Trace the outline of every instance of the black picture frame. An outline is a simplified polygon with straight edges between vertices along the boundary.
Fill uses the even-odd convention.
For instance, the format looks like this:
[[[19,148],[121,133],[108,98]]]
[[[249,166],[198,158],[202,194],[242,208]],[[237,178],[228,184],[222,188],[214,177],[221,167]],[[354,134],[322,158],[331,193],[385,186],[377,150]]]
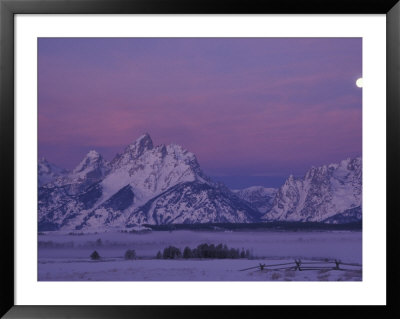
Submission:
[[[33,0],[0,0],[1,37],[0,118],[0,179],[2,188],[1,193],[1,229],[0,233],[2,246],[1,258],[0,301],[0,314],[6,318],[162,318],[167,317],[202,318],[212,316],[221,318],[230,315],[246,317],[258,312],[268,315],[307,317],[320,314],[338,316],[345,318],[366,315],[383,318],[399,317],[398,296],[399,279],[395,263],[397,246],[399,239],[397,228],[398,218],[397,182],[399,178],[398,168],[400,161],[399,154],[400,120],[400,48],[400,2],[393,0],[281,0],[227,2],[222,1],[132,0],[49,0],[45,1]],[[14,303],[14,162],[15,158],[14,151],[14,14],[45,14],[117,14],[126,13],[144,14],[148,13],[157,14],[305,14],[385,14],[387,23],[387,103],[386,107],[387,139],[387,164],[386,168],[387,184],[387,238],[387,306],[213,306],[42,306],[21,306]]]

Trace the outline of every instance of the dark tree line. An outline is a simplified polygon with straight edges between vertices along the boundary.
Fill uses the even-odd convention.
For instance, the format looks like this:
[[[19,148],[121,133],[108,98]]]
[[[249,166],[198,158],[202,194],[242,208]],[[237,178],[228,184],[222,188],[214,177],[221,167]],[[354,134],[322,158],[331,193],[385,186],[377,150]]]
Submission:
[[[174,246],[170,246],[164,249],[162,254],[160,250],[157,254],[156,259],[174,259],[182,257],[186,259],[194,258],[215,259],[231,259],[246,258],[250,258],[250,251],[242,249],[242,250],[232,248],[228,248],[227,245],[220,244],[216,246],[213,244],[204,243],[199,245],[193,249],[187,246],[184,249],[182,254],[180,249]]]
[[[179,258],[183,255],[182,254],[180,249],[173,246],[168,246],[170,247],[165,248],[163,252],[162,257],[164,259],[174,259]]]

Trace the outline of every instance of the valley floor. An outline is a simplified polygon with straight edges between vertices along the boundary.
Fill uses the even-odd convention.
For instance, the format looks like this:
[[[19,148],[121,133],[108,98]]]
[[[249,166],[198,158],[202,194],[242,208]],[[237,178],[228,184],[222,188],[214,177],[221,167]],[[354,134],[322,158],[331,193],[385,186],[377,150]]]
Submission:
[[[303,263],[337,259],[345,263],[353,263],[362,264],[362,233],[347,231],[317,232],[228,232],[186,231],[158,232],[128,234],[124,233],[107,233],[76,236],[57,233],[49,233],[39,236],[38,265],[38,281],[45,281],[359,281],[363,279],[361,267],[344,267],[350,270],[331,270],[327,269],[307,270],[261,270],[257,268],[241,271],[246,268],[255,267],[261,264],[275,264],[292,262],[296,259],[301,259]],[[215,244],[224,243],[230,248],[249,249],[252,255],[251,259],[186,259],[171,260],[155,259],[157,252],[172,244],[182,250],[187,246],[193,248],[202,243]],[[126,260],[122,257],[127,249],[135,249],[137,260]],[[90,260],[89,256],[96,249],[102,258],[98,261]]]
[[[128,261],[115,259],[106,261],[60,260],[56,261],[52,260],[41,261],[39,265],[39,280],[44,281],[359,281],[363,278],[361,271],[354,266],[354,270],[343,271],[337,270],[307,270],[300,271],[296,270],[264,270],[254,269],[243,271],[239,270],[267,263],[290,262],[294,260],[168,260],[136,260]]]

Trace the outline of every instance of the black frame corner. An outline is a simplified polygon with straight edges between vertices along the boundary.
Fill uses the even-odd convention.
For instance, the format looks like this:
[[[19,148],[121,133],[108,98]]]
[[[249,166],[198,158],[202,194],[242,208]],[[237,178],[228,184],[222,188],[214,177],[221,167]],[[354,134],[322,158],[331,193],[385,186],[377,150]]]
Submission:
[[[262,306],[243,307],[205,306],[96,306],[16,306],[14,302],[14,173],[14,18],[15,14],[35,14],[39,13],[58,14],[118,14],[122,13],[183,14],[280,14],[386,14],[387,24],[387,101],[386,109],[387,132],[387,165],[386,169],[387,179],[387,227],[387,306],[369,307],[350,307],[346,306],[326,307],[317,306],[312,309],[304,306],[282,307],[273,306],[268,308],[268,314],[309,316],[320,311],[334,316],[339,315],[346,318],[361,315],[368,315],[391,318],[399,315],[399,310],[396,290],[399,286],[400,280],[395,268],[396,244],[400,241],[396,227],[398,223],[398,188],[396,183],[399,179],[400,150],[399,146],[400,126],[400,0],[282,0],[227,2],[206,0],[202,1],[162,0],[71,0],[0,0],[0,71],[0,141],[1,145],[0,166],[0,180],[2,184],[2,221],[1,242],[4,243],[1,257],[0,304],[0,315],[6,318],[136,318],[189,317],[193,318],[210,316],[225,317],[231,312],[237,315],[248,316],[250,311],[266,311]]]

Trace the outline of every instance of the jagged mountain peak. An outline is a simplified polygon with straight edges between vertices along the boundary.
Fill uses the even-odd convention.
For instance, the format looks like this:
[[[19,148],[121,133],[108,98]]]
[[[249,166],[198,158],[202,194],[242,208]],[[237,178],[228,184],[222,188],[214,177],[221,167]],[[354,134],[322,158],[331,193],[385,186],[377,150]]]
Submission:
[[[47,161],[48,160],[44,157],[40,157],[38,161],[38,165],[39,173],[50,172],[52,168],[53,165]]]
[[[154,146],[149,134],[144,134],[122,152],[110,164],[95,150],[90,151],[72,173],[61,176],[49,175],[54,181],[39,188],[38,204],[39,208],[39,230],[105,230],[111,228],[122,229],[145,223],[156,224],[183,223],[237,222],[242,223],[277,220],[286,221],[318,221],[330,223],[339,223],[361,220],[361,158],[347,159],[338,163],[312,168],[302,177],[290,176],[278,190],[257,186],[233,192],[224,185],[210,180],[202,171],[195,155],[178,144],[160,145]],[[39,161],[39,173],[41,162],[45,172],[50,165],[44,159]]]
[[[126,148],[126,151],[136,153],[138,157],[139,156],[144,152],[147,150],[151,150],[154,147],[153,142],[149,134],[147,133],[146,133],[142,135],[132,143]]]
[[[135,193],[135,203],[143,202],[177,184],[190,181],[209,182],[208,178],[204,175],[200,167],[194,154],[189,152],[181,146],[174,144],[154,146],[148,134],[144,134],[134,143],[127,148],[125,152],[117,156],[110,164],[111,172],[102,182],[104,189],[107,189],[107,194],[115,192],[123,186],[130,184]],[[109,195],[104,195],[99,201],[103,201]]]
[[[86,157],[88,158],[97,159],[101,157],[102,157],[100,153],[95,150],[91,150],[87,153]]]
[[[353,170],[358,169],[360,168],[362,164],[362,160],[361,157],[357,157],[353,158],[348,158],[340,162],[339,166],[345,167],[348,169]]]
[[[39,188],[39,217],[40,229],[77,229],[81,227],[89,229],[100,229],[110,227],[128,227],[127,221],[138,224],[142,223],[207,222],[248,222],[257,220],[259,213],[246,202],[237,197],[226,187],[213,183],[202,171],[195,155],[179,145],[174,144],[154,146],[149,135],[145,134],[129,146],[108,165],[109,170],[103,175],[101,170],[92,171],[83,177],[80,172],[86,172],[84,166],[88,167],[102,157],[94,153],[90,153],[79,167],[80,174],[71,174],[52,187]]]
[[[112,160],[110,164],[113,169],[118,169],[125,166],[134,164],[134,162],[144,154],[154,148],[153,142],[149,134],[146,133],[142,135],[132,143],[126,147],[122,153],[116,155],[116,157]]]
[[[49,183],[52,182],[57,179],[57,178],[65,175],[68,174],[68,171],[48,161],[45,157],[41,157],[38,161],[38,182],[39,186],[41,186]]]
[[[166,146],[166,149],[167,153],[172,155],[174,159],[183,161],[185,163],[192,166],[194,168],[199,168],[200,166],[198,162],[197,158],[194,153],[190,152],[186,149],[179,145],[175,144],[171,144]]]
[[[40,163],[48,163],[47,159],[43,156],[44,157],[40,157],[38,161]]]
[[[175,171],[174,175],[186,172],[186,175],[203,175],[201,171],[200,166],[195,155],[179,145],[175,144],[162,144],[155,146],[152,141],[150,135],[146,133],[140,137],[133,143],[127,147],[123,153],[119,154],[111,161],[110,166],[113,172],[118,172],[126,171],[132,177],[141,171],[146,172],[151,175],[157,171]],[[196,180],[195,176],[189,180]],[[156,175],[159,176],[158,172]],[[190,173],[191,170],[193,174]]]
[[[47,159],[46,157],[42,157],[38,159],[38,165],[44,169],[53,170],[61,172],[62,170],[64,173],[68,170],[61,168],[48,160]]]
[[[92,170],[106,166],[107,164],[106,160],[103,158],[101,154],[94,150],[90,150],[85,156],[83,159],[77,166],[73,171],[73,174],[85,175],[88,172]]]
[[[264,216],[265,220],[309,221],[322,222],[331,220],[333,216],[340,214],[353,218],[361,218],[359,211],[354,209],[362,206],[362,186],[361,157],[349,158],[336,164],[325,165],[318,167],[313,167],[307,171],[303,178],[294,179],[290,176],[281,188],[280,187],[274,200],[274,206]]]

